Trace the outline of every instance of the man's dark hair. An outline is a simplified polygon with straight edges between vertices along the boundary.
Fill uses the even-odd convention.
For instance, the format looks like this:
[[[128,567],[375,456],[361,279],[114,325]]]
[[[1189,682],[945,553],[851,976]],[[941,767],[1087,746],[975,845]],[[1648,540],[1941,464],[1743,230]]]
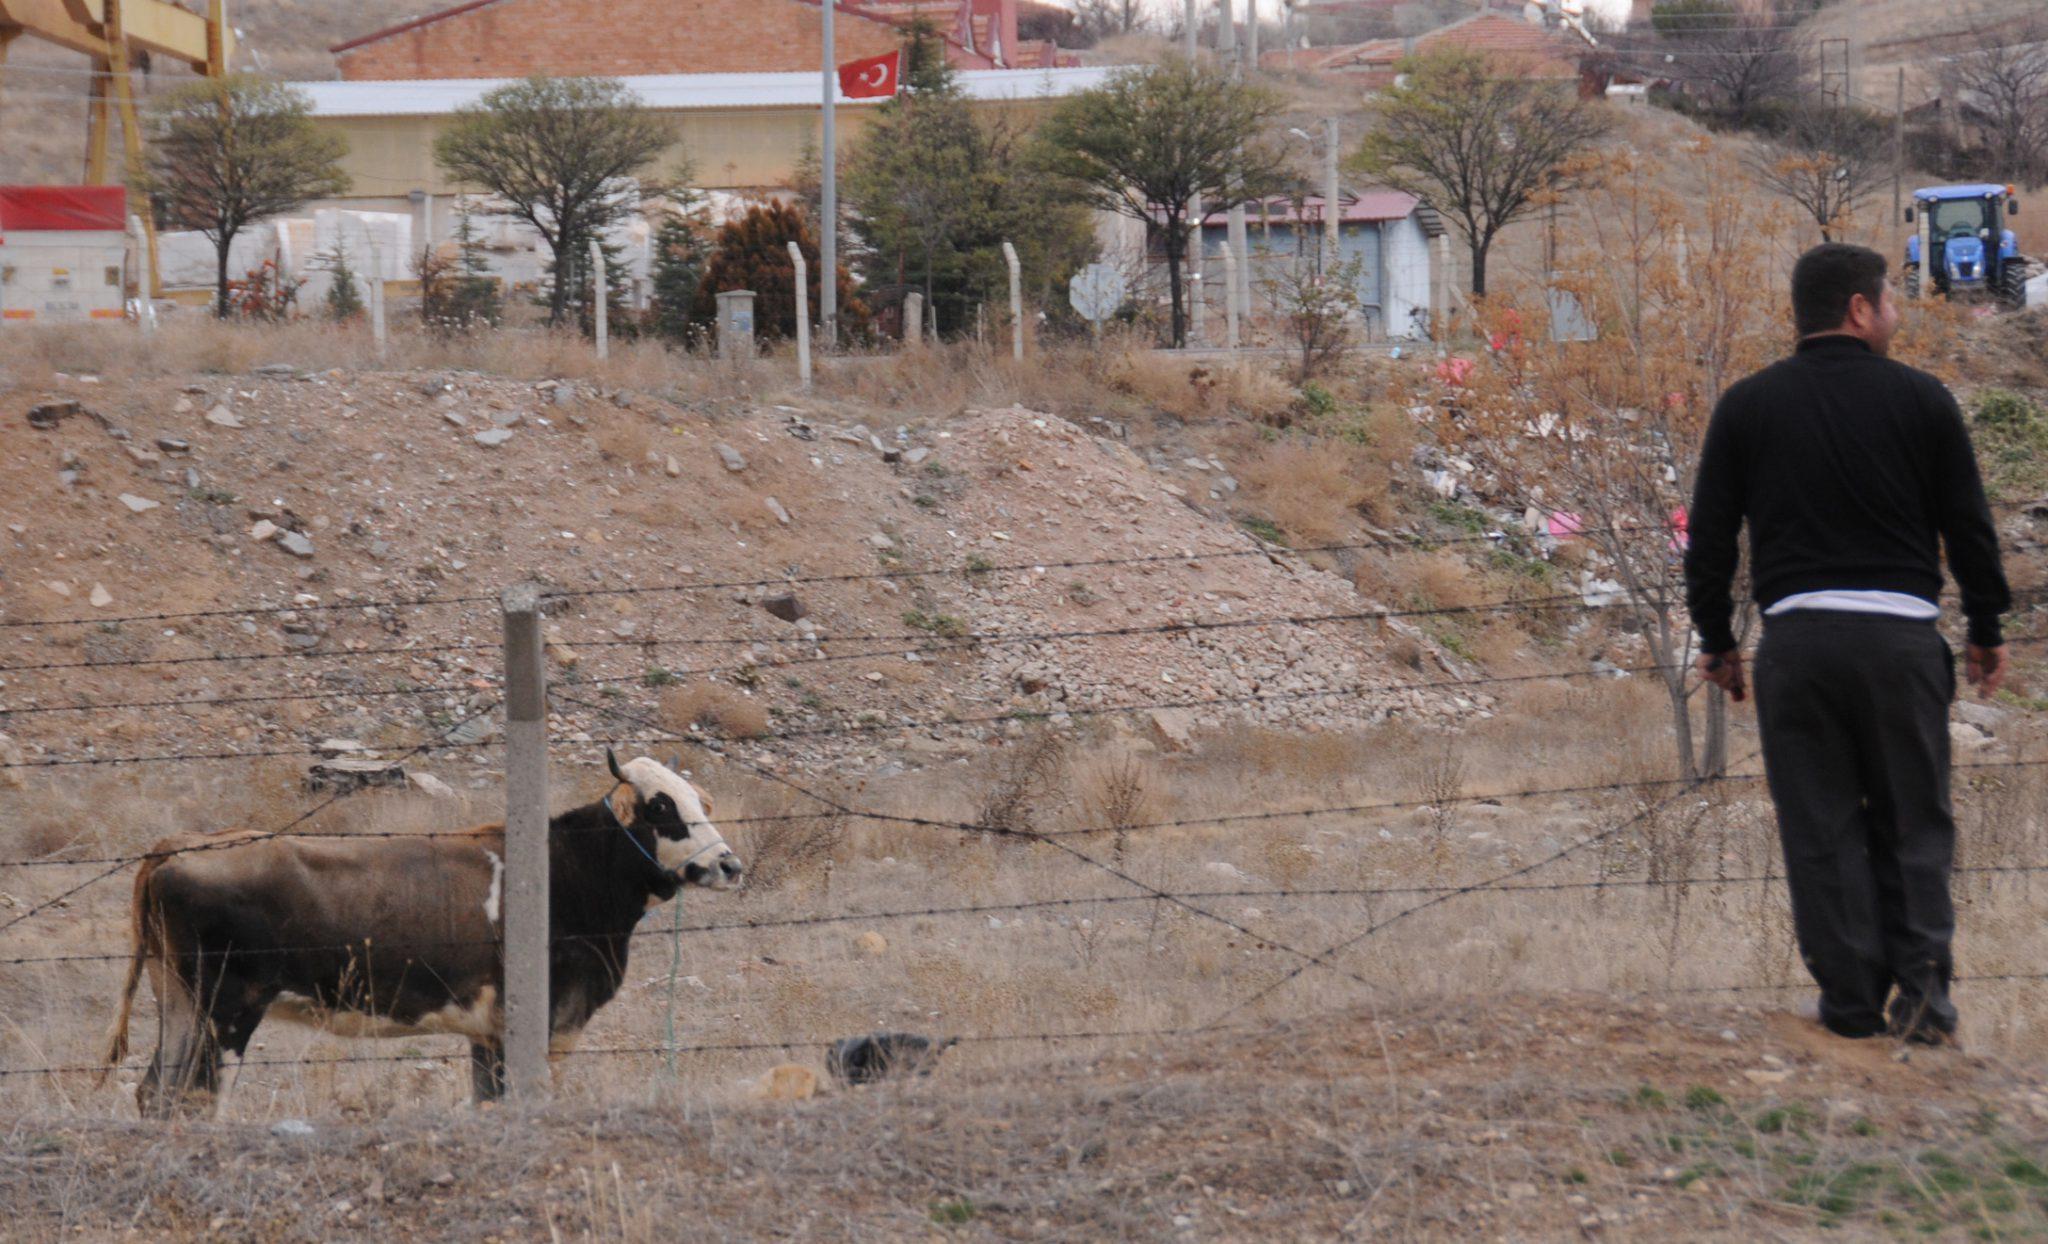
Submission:
[[[1823,243],[1805,252],[1796,262],[1791,277],[1791,295],[1797,334],[1802,337],[1836,330],[1847,319],[1852,296],[1862,293],[1874,308],[1881,299],[1888,263],[1882,254],[1870,248],[1842,243]]]

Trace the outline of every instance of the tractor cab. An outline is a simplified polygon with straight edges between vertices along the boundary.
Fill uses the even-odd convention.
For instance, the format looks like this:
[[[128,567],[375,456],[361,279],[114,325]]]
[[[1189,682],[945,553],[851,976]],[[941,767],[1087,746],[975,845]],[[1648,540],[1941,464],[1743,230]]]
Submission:
[[[1921,188],[1913,193],[1913,204],[1905,210],[1905,220],[1920,226],[1906,245],[1906,293],[1918,297],[1923,274],[1932,273],[1933,289],[1948,297],[1991,295],[2011,307],[2023,304],[2029,264],[2019,252],[2016,234],[2006,226],[2003,217],[2019,213],[2012,186],[1984,183]]]

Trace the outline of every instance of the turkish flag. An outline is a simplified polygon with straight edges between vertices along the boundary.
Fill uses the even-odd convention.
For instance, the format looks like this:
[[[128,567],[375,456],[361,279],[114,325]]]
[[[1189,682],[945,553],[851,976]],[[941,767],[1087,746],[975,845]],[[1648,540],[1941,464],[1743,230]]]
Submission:
[[[843,64],[837,68],[842,95],[850,99],[888,97],[897,93],[900,76],[901,50]]]

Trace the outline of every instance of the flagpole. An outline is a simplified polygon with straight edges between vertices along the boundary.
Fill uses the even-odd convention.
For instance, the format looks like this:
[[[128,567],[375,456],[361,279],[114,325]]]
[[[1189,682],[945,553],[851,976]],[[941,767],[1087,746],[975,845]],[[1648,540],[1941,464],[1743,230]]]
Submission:
[[[836,289],[837,255],[836,135],[835,130],[836,80],[834,11],[838,0],[822,0],[821,7],[823,14],[821,179],[822,183],[821,214],[819,325],[822,348],[829,350],[836,346],[837,293]]]

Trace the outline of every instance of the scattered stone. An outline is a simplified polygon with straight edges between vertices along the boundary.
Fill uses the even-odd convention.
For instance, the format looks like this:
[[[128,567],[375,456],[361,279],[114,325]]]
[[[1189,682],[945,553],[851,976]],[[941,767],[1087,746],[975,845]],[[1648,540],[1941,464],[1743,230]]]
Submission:
[[[744,471],[748,465],[747,459],[734,448],[723,443],[717,443],[713,446],[724,466],[729,472],[738,473]]]
[[[1959,748],[1968,749],[1980,748],[1989,742],[1989,733],[1975,725],[1961,721],[1949,723],[1949,732],[1953,744]]]
[[[51,592],[61,597],[69,597],[71,593],[71,587],[66,581],[47,581],[45,585]]]
[[[274,1123],[270,1128],[271,1134],[285,1138],[305,1138],[315,1135],[315,1128],[309,1122],[299,1119],[283,1119]]]
[[[457,798],[457,792],[445,782],[431,774],[415,772],[407,774],[409,781],[423,793],[435,798]]]
[[[267,519],[256,522],[248,532],[248,537],[252,540],[259,543],[267,541],[278,535],[280,528],[274,523]]]
[[[796,595],[787,593],[766,598],[761,602],[763,609],[771,615],[783,621],[794,623],[808,615],[808,609]]]
[[[147,447],[131,444],[125,444],[122,449],[138,464],[146,466],[153,466],[162,464],[162,456],[154,450]]]
[[[461,413],[451,409],[441,411],[442,418],[453,427],[462,428],[467,426],[467,418]]]
[[[868,1084],[886,1078],[929,1074],[941,1053],[955,1043],[954,1039],[938,1041],[917,1034],[888,1032],[842,1039],[834,1043],[827,1060],[828,1071],[836,1082],[848,1086]]]
[[[473,438],[479,445],[489,448],[500,446],[510,440],[515,434],[511,429],[501,428],[493,428],[476,434]]]
[[[1184,752],[1192,749],[1192,720],[1187,711],[1178,709],[1153,709],[1146,715],[1152,740],[1166,752]]]
[[[867,537],[867,542],[874,548],[884,550],[894,548],[894,542],[888,535],[877,532]]]
[[[882,461],[887,464],[896,464],[903,461],[903,454],[901,450],[893,448],[884,448],[880,450]]]
[[[240,429],[245,426],[226,404],[222,403],[212,408],[205,417],[208,424],[231,429]]]
[[[113,603],[112,594],[101,584],[96,582],[92,587],[89,597],[89,602],[92,607],[105,609]]]
[[[567,407],[574,401],[575,393],[573,386],[565,382],[558,382],[552,392],[551,399],[554,405],[558,407]]]
[[[923,447],[909,449],[903,456],[903,461],[908,465],[918,465],[925,461],[930,455],[930,449]]]
[[[445,741],[456,746],[477,746],[495,739],[500,731],[497,724],[489,715],[467,719],[443,736]]]
[[[181,414],[188,413],[195,407],[189,397],[180,397],[173,405],[173,413]]]
[[[277,362],[260,365],[253,369],[254,374],[262,376],[293,376],[298,374],[298,368],[288,363]]]
[[[46,431],[57,427],[64,419],[84,413],[83,403],[73,400],[53,400],[34,405],[27,412],[27,422],[33,428]]]
[[[764,498],[764,505],[777,520],[779,524],[787,526],[792,524],[793,519],[787,510],[777,498],[771,495]]]
[[[524,413],[519,411],[494,411],[489,414],[490,421],[498,428],[513,428],[519,426],[525,418]]]
[[[763,1074],[756,1083],[756,1092],[761,1099],[772,1101],[806,1101],[816,1095],[820,1083],[816,1071],[798,1064],[781,1064]]]
[[[191,448],[189,442],[177,438],[161,437],[155,440],[157,448],[167,454],[178,456],[189,454]]]
[[[345,738],[333,738],[324,740],[318,744],[316,750],[328,755],[337,755],[363,752],[367,750],[364,744],[358,740]]]
[[[320,761],[311,766],[303,782],[307,791],[344,794],[372,788],[403,788],[408,782],[403,766],[393,761],[355,757],[337,757]]]
[[[160,507],[162,503],[154,500],[127,493],[123,493],[118,496],[122,504],[132,513],[142,513]]]
[[[2011,715],[2008,710],[1977,700],[1961,699],[1955,705],[1956,715],[1963,721],[1980,729],[1988,734],[1995,735],[1999,727],[2009,720]]]
[[[1790,1079],[1793,1073],[1788,1069],[1746,1069],[1741,1074],[1752,1083],[1760,1086],[1781,1084]]]
[[[301,558],[312,558],[316,551],[311,540],[301,533],[290,531],[285,531],[276,536],[275,543],[292,555]]]
[[[888,946],[886,938],[877,931],[869,930],[863,932],[854,939],[854,946],[860,953],[870,956],[878,956],[886,953]]]
[[[682,472],[681,465],[673,455],[666,455],[664,466],[665,474],[671,478],[679,478]]]

